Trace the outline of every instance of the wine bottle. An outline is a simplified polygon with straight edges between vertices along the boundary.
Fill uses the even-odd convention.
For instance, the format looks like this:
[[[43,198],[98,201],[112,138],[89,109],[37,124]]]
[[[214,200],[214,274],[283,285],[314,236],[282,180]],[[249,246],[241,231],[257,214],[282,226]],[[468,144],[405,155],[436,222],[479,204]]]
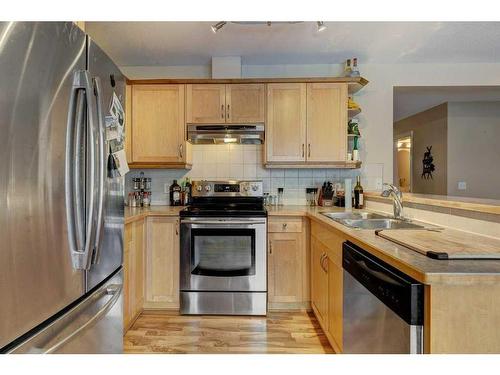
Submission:
[[[174,180],[172,185],[170,187],[170,205],[173,206],[180,206],[181,204],[181,187],[177,184],[177,180]]]
[[[357,182],[355,187],[354,188],[355,208],[358,209],[362,209],[364,204],[363,189],[360,182],[360,176],[357,176]]]

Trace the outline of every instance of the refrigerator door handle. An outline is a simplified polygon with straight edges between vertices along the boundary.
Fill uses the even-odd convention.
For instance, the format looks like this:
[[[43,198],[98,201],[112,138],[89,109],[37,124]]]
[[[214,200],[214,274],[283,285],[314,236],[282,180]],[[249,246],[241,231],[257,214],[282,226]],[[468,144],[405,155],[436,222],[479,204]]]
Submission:
[[[104,117],[102,105],[102,98],[99,77],[94,77],[96,104],[98,120],[97,122],[98,126],[98,147],[99,151],[98,170],[98,193],[97,226],[95,240],[95,251],[92,262],[93,264],[97,264],[99,262],[100,248],[101,250],[102,231],[104,224],[105,191],[105,183],[107,176],[106,172],[107,168],[106,151],[105,122],[103,121]]]
[[[93,237],[94,229],[93,221],[95,220],[95,200],[93,192],[89,196],[89,207],[85,229],[85,238],[83,242],[77,239],[82,236],[76,233],[82,233],[84,230],[79,227],[81,219],[78,214],[82,212],[83,208],[79,206],[82,200],[79,190],[81,187],[81,182],[78,175],[80,166],[79,161],[79,143],[75,136],[80,135],[81,128],[74,132],[78,125],[76,119],[80,117],[76,115],[79,92],[83,90],[85,94],[87,107],[87,117],[90,130],[88,133],[90,137],[88,144],[90,145],[90,186],[94,186],[95,182],[95,136],[94,132],[95,114],[94,105],[90,95],[93,91],[91,81],[87,71],[81,70],[74,73],[69,103],[67,126],[65,172],[65,191],[66,217],[68,233],[68,239],[73,268],[79,270],[89,270],[92,252],[94,243],[88,240]]]

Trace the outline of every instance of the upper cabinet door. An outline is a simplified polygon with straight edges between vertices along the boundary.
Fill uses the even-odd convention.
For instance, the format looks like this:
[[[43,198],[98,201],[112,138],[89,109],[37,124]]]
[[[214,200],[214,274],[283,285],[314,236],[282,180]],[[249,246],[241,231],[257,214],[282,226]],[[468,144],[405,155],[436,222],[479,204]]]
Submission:
[[[125,147],[126,157],[128,164],[132,163],[132,85],[126,85],[125,98]]]
[[[308,83],[307,88],[307,161],[314,162],[346,161],[347,143],[347,94],[348,96],[347,84],[327,83]]]
[[[186,123],[192,123],[205,124],[222,123],[226,122],[225,84],[188,84],[186,87]]]
[[[277,84],[268,84],[267,89],[267,110],[266,133],[266,162],[302,162],[306,160],[305,154],[306,130],[306,83],[279,83]]]
[[[263,123],[265,120],[265,84],[226,84],[226,123]]]
[[[180,163],[183,159],[183,152],[185,131],[184,110],[184,85],[132,85],[132,156],[133,162],[154,163]]]

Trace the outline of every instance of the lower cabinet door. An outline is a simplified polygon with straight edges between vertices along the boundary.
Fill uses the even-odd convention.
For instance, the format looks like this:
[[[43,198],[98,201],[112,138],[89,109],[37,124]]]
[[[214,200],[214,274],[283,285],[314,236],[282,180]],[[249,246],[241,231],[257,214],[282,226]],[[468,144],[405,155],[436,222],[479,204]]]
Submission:
[[[144,243],[144,220],[140,220],[133,223],[134,225],[134,242],[135,248],[134,259],[135,265],[133,279],[134,277],[134,293],[132,297],[134,301],[133,312],[133,316],[140,314],[143,308],[144,298],[144,252],[145,248]]]
[[[303,274],[302,269],[305,261],[303,254],[302,233],[269,233],[268,258],[268,299],[270,303],[299,303],[303,301]]]
[[[125,241],[124,245],[123,274],[123,319],[124,333],[125,333],[132,319],[132,310],[133,300],[131,290],[131,268],[132,268],[130,256],[131,252],[133,252],[133,223],[125,225]]]
[[[311,238],[311,249],[312,253],[311,258],[311,302],[314,308],[317,317],[324,330],[328,330],[328,284],[329,280],[328,275],[328,263],[326,259],[326,250],[322,244],[312,236]]]
[[[334,340],[337,347],[333,349],[342,351],[342,329],[343,325],[342,321],[343,317],[343,269],[329,259],[328,262],[328,283],[329,287],[328,294],[328,330],[331,336]]]
[[[143,231],[144,223],[144,219],[127,224],[125,228],[124,259],[124,266],[123,309],[123,314],[124,332],[128,329],[138,315],[142,311],[144,296],[144,286],[143,282],[144,274],[144,235]]]
[[[145,277],[146,283],[146,289],[144,308],[151,309],[179,309],[179,219],[171,217],[148,217],[146,225],[147,238],[146,245],[146,273]]]

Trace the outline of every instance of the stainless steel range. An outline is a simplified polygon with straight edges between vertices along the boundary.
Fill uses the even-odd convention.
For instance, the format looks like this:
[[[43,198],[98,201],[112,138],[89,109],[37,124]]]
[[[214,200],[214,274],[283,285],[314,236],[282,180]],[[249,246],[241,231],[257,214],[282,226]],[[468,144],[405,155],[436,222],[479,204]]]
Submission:
[[[181,212],[180,235],[181,244],[180,267],[180,306],[181,314],[259,315],[266,315],[267,305],[267,213],[264,207],[262,181],[194,181],[192,185],[192,204]]]

